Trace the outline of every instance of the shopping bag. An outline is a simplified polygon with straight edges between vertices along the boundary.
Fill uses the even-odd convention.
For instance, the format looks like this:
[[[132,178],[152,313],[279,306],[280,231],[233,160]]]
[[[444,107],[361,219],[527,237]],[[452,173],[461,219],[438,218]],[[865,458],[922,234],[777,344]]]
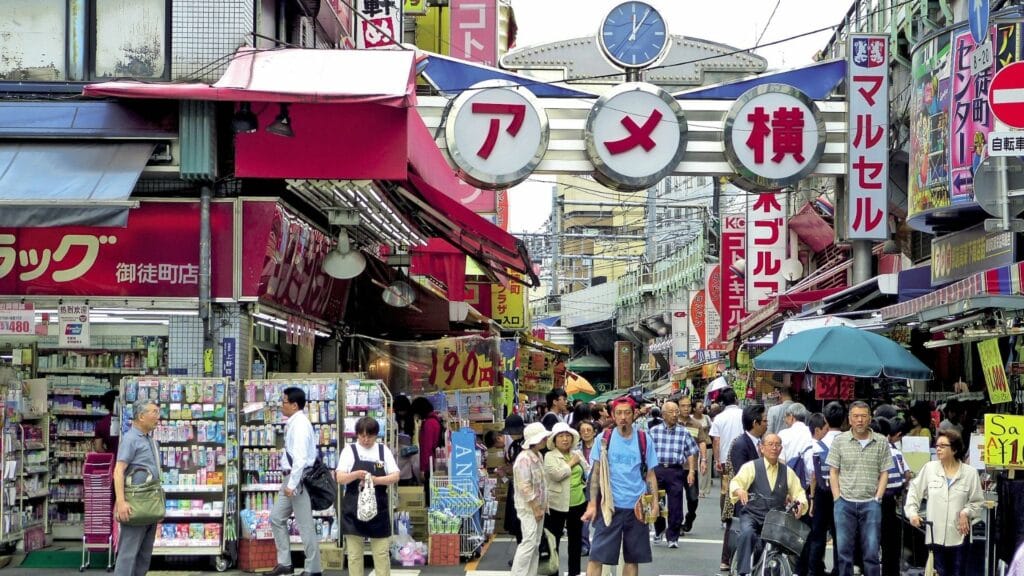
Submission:
[[[121,523],[130,526],[144,526],[156,524],[165,518],[165,495],[159,479],[154,478],[151,472],[147,471],[146,480],[140,483],[132,483],[133,474],[126,474],[124,490],[125,500],[131,510],[128,521]]]
[[[368,477],[361,482],[357,503],[357,519],[363,522],[367,522],[376,517],[378,513],[375,488],[370,477]]]
[[[556,576],[559,572],[559,556],[557,553],[555,536],[551,531],[541,528],[543,532],[540,545],[538,551],[539,558],[538,565],[538,576]]]
[[[934,552],[930,550],[929,551],[924,571],[923,576],[937,576],[934,568]]]
[[[337,500],[337,482],[330,470],[324,464],[319,454],[313,464],[305,470],[302,482],[309,495],[312,510],[319,511],[331,508]]]

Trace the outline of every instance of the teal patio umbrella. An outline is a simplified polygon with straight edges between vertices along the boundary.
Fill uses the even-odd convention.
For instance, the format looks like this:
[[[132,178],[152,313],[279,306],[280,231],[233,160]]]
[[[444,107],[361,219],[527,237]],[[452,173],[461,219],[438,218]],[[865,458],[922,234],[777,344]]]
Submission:
[[[830,326],[800,332],[785,339],[755,358],[753,364],[755,369],[765,371],[844,375],[858,377],[881,377],[912,379],[930,379],[933,371],[900,345],[885,337],[860,329],[843,326]]]

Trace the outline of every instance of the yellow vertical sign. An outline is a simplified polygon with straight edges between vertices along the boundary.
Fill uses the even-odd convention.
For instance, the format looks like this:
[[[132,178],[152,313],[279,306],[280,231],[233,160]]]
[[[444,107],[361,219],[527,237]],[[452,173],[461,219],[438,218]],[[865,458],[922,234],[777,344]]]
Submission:
[[[516,282],[509,282],[508,286],[497,284],[491,284],[491,317],[505,329],[522,329],[527,327],[525,289],[523,285]]]
[[[1010,403],[1012,399],[998,344],[998,339],[995,338],[979,342],[977,345],[991,404]]]

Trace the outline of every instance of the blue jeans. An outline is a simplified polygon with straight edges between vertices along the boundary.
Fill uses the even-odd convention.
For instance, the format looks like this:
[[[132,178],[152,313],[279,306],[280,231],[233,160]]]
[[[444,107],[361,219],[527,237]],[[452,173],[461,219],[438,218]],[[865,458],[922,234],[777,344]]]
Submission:
[[[852,576],[855,551],[859,545],[863,560],[863,576],[880,576],[880,550],[881,504],[873,500],[866,502],[850,502],[841,498],[835,501],[834,509],[839,561],[836,576]]]

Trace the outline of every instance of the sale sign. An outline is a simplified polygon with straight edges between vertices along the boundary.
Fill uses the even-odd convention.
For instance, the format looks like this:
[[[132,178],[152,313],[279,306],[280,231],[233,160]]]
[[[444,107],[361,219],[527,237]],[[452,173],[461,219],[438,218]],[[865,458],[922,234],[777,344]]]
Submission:
[[[0,303],[0,335],[9,336],[30,336],[35,334],[35,318],[34,305],[30,303]]]
[[[467,347],[464,342],[454,339],[442,339],[431,351],[429,381],[436,390],[452,390],[496,386],[495,368],[493,362],[487,354],[480,353],[471,347]]]
[[[991,338],[977,343],[980,358],[989,394],[990,403],[995,404],[1012,402],[1012,397],[1005,372],[997,338]]]
[[[1019,416],[989,413],[985,415],[984,444],[984,459],[987,466],[1005,468],[1019,468],[1024,467],[1024,442],[1021,437],[1024,433],[1024,416]]]

